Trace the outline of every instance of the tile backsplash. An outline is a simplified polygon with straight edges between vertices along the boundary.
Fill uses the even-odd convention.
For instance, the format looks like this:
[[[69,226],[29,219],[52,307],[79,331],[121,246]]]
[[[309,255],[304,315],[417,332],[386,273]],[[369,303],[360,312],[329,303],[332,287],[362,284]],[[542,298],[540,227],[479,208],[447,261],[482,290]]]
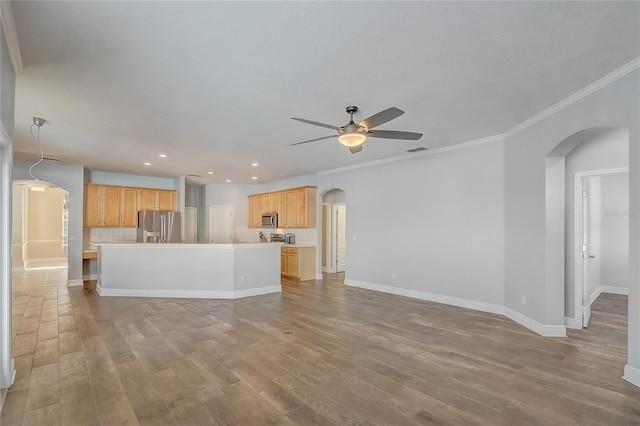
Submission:
[[[85,228],[85,242],[88,233],[89,242],[135,242],[137,237],[137,228],[88,228],[89,232],[87,233],[87,228]]]
[[[236,227],[236,238],[238,242],[259,242],[258,232],[262,231],[268,239],[270,233],[294,233],[296,236],[296,243],[313,244],[317,244],[317,228],[303,228],[305,229],[298,228],[294,229],[272,228],[258,228]]]

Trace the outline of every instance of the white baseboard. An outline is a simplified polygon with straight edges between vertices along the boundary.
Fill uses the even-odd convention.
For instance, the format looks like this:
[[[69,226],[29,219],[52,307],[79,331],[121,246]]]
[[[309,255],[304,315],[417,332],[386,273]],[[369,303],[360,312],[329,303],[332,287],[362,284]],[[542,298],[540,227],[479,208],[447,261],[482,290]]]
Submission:
[[[361,288],[408,297],[465,308],[490,313],[503,315],[517,323],[545,337],[566,337],[566,326],[545,325],[522,314],[509,308],[499,305],[431,293],[421,291],[369,283],[355,280],[345,279],[344,285]]]
[[[582,323],[581,319],[577,319],[565,317],[565,326],[566,328],[575,329],[582,329]]]
[[[98,278],[98,274],[91,274],[87,275],[83,275],[83,280],[86,281],[93,280],[97,280]]]
[[[4,403],[10,387],[11,386],[13,385],[15,381],[16,373],[15,367],[14,358],[11,358],[10,364],[11,374],[11,378],[10,383],[6,384],[6,387],[1,388],[0,391],[0,414],[1,414]]]
[[[315,279],[318,280],[322,280],[323,278],[323,276],[321,272],[320,274],[316,274],[316,275]]]
[[[279,285],[232,291],[215,291],[193,290],[173,290],[151,289],[105,289],[99,283],[96,287],[97,292],[100,296],[121,297],[142,297],[165,298],[195,298],[218,299],[233,299],[281,292],[281,286]]]
[[[47,264],[64,265],[68,264],[68,257],[55,257],[53,258],[44,258],[24,259],[25,269],[29,269],[40,268]]]
[[[67,286],[70,287],[78,286],[82,286],[83,284],[83,280],[81,279],[71,279],[73,280],[68,280]]]
[[[398,295],[417,299],[430,301],[465,308],[491,313],[500,314],[504,315],[504,307],[499,305],[442,295],[415,290],[369,283],[350,279],[345,279],[344,284],[348,286],[356,287]]]
[[[602,292],[602,286],[600,286],[590,295],[589,300],[589,306],[599,297]]]
[[[624,379],[636,386],[640,387],[640,369],[632,366],[628,364],[626,364],[624,369],[624,373],[623,378]]]
[[[508,318],[545,337],[566,337],[566,327],[563,325],[545,325],[510,308],[505,308],[505,316]]]
[[[590,296],[589,305],[591,305],[602,293],[606,293],[624,295],[628,295],[628,288],[615,286],[610,286],[600,285]]]
[[[629,289],[625,287],[609,286],[600,286],[599,289],[600,287],[602,293],[608,293],[624,295],[628,295],[629,291]]]

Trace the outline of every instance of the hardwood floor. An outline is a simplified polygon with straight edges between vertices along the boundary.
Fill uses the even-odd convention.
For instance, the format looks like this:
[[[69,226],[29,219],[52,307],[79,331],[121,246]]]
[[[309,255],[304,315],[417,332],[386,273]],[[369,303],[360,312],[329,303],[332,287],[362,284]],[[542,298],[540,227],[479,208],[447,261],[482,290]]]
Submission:
[[[283,281],[283,293],[235,300],[107,298],[80,287],[66,288],[66,270],[46,270],[14,274],[13,323],[13,349],[17,370],[16,382],[8,393],[0,423],[4,425],[269,425],[313,425],[336,424],[365,425],[467,424],[516,425],[640,425],[640,390],[620,378],[626,359],[626,296],[603,294],[594,304],[590,329],[569,332],[569,338],[543,338],[501,316],[342,286],[341,275],[328,276],[322,281],[297,282]]]

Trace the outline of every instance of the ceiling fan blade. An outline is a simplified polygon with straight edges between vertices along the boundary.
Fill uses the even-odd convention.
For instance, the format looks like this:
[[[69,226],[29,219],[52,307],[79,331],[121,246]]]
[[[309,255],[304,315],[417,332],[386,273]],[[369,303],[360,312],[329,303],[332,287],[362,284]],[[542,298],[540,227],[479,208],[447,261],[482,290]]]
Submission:
[[[400,131],[375,130],[374,130],[367,133],[367,136],[370,137],[382,138],[404,140],[418,140],[424,135],[421,133],[408,132]]]
[[[395,107],[391,107],[378,113],[371,116],[361,121],[358,125],[366,127],[368,130],[390,121],[404,114],[405,112]]]
[[[301,118],[292,117],[292,119],[309,124],[328,128],[333,129],[338,131],[339,127],[331,125],[313,121]]]
[[[291,144],[290,146],[298,145],[308,143],[317,141],[325,139],[333,138],[339,136],[337,135],[333,135],[331,136],[327,136],[314,139],[308,140],[301,142]]]
[[[349,151],[353,154],[357,153],[361,151],[362,151],[363,145],[364,144],[359,144],[361,145],[350,147],[349,146]]]

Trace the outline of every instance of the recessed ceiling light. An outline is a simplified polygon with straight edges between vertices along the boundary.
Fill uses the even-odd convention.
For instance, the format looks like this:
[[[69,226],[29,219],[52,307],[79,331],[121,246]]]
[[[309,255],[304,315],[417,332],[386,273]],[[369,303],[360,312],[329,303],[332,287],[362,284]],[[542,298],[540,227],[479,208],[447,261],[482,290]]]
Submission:
[[[259,165],[258,163],[254,162],[255,163],[251,163],[251,166],[256,167]]]
[[[159,157],[162,158],[167,158],[167,154],[159,154]]]
[[[255,176],[254,177],[253,175],[252,180],[256,180],[259,178]]]
[[[227,183],[231,183],[231,180],[229,179],[226,180]]]
[[[152,164],[149,162],[144,162],[143,164],[146,166],[150,166]]]
[[[213,175],[215,173],[212,171],[207,172],[209,175]]]

